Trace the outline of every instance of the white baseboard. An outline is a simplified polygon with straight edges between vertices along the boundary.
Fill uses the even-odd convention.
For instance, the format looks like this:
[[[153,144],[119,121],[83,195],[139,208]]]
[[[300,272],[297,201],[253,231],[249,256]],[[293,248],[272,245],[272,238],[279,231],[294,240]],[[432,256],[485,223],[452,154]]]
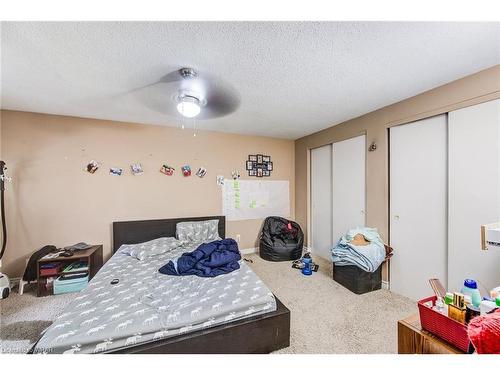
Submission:
[[[244,255],[255,253],[259,252],[257,247],[252,247],[254,248],[250,248],[242,249],[241,248],[240,253]]]
[[[381,284],[382,289],[389,290],[389,282],[387,281],[382,281],[382,286]]]

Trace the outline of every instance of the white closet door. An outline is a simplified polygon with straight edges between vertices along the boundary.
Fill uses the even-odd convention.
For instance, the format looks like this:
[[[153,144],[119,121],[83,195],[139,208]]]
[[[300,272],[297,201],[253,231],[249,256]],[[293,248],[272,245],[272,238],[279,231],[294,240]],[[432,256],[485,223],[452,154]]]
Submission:
[[[500,99],[454,111],[449,113],[449,252],[448,269],[450,290],[459,290],[465,278],[473,278],[479,280],[487,289],[500,285],[500,250],[493,248],[487,251],[480,250],[480,225],[500,221]]]
[[[390,128],[390,242],[395,252],[390,264],[390,287],[392,291],[416,300],[426,297],[432,294],[428,281],[431,278],[439,278],[446,288],[447,280],[447,121],[446,114],[400,126]]]
[[[333,144],[333,244],[350,229],[365,226],[365,161],[366,137],[363,135],[339,142]]]
[[[311,150],[311,229],[312,239],[311,244],[313,253],[327,259],[331,259],[330,251],[332,244],[332,145],[328,145]]]

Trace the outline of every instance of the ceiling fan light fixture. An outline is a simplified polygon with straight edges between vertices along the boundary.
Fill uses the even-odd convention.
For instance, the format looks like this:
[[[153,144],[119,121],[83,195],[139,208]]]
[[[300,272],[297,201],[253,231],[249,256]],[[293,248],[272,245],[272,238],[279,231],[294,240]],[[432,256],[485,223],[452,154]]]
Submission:
[[[192,118],[197,116],[201,111],[200,100],[194,96],[187,95],[180,97],[177,107],[178,112],[183,116],[188,118]]]

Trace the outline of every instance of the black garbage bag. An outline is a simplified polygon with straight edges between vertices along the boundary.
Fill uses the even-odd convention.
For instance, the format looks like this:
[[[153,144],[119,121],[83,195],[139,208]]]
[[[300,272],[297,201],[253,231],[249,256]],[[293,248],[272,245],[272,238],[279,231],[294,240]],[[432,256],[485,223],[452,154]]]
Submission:
[[[281,217],[272,216],[266,218],[264,222],[261,234],[259,250],[261,258],[271,261],[286,261],[299,259],[302,255],[304,236],[300,227],[297,223]]]

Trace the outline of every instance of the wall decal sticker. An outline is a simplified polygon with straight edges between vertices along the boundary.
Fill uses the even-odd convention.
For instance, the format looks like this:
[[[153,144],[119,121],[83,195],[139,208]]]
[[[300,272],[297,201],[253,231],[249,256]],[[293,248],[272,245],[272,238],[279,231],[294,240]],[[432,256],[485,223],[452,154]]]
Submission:
[[[98,170],[100,165],[99,164],[97,161],[93,160],[92,160],[87,164],[86,169],[86,171],[89,173],[93,174]]]
[[[196,173],[197,176],[201,178],[202,178],[206,175],[207,171],[205,167],[200,167]]]
[[[184,177],[192,176],[191,175],[191,169],[189,165],[184,165],[182,168],[182,172]]]
[[[123,169],[121,168],[115,167],[111,167],[109,170],[109,174],[115,176],[121,176],[123,172]]]
[[[160,170],[160,172],[168,176],[172,176],[175,170],[176,169],[166,164],[163,164]]]
[[[135,175],[140,175],[144,173],[144,171],[141,164],[139,163],[134,163],[133,165],[132,163],[130,167],[132,172]]]

